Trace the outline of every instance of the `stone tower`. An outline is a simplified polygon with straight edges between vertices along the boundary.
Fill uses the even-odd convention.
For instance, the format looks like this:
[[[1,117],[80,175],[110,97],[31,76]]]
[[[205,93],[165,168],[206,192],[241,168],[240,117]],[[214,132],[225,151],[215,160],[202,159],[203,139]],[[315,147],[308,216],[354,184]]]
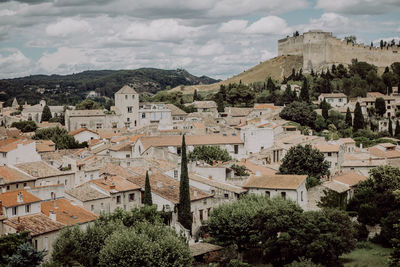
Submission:
[[[125,84],[119,91],[115,93],[115,107],[120,114],[121,120],[125,127],[131,128],[135,127],[139,125],[139,94],[131,87]]]

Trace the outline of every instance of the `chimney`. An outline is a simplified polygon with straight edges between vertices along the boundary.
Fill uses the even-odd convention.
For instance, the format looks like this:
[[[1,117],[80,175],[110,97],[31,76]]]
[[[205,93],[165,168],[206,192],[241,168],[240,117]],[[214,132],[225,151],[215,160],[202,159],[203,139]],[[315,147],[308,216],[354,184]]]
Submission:
[[[112,182],[111,186],[110,184],[110,189],[115,189],[116,188],[114,182]]]
[[[161,182],[157,182],[157,188],[162,188],[163,187],[163,183]]]
[[[195,199],[197,196],[197,192],[198,194],[197,190],[194,190],[193,195]]]
[[[52,221],[56,221],[56,217],[57,217],[55,212],[52,210],[50,210],[49,213],[49,217]]]
[[[19,203],[23,203],[24,201],[23,202],[23,197],[22,192],[19,192],[17,196],[17,202]]]

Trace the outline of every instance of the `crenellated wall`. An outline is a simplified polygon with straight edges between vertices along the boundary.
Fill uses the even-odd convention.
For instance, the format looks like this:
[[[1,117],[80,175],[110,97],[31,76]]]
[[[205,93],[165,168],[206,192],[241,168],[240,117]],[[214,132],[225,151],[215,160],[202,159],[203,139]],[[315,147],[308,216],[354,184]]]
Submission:
[[[296,37],[289,37],[278,41],[278,55],[303,55],[303,70],[306,72],[310,72],[312,68],[315,71],[319,71],[332,65],[333,64],[342,64],[347,65],[351,64],[352,59],[356,58],[360,61],[364,61],[382,68],[390,65],[394,62],[400,62],[400,48],[396,46],[381,48],[366,46],[362,44],[356,44],[348,43],[333,36],[332,33],[320,31],[310,31]]]

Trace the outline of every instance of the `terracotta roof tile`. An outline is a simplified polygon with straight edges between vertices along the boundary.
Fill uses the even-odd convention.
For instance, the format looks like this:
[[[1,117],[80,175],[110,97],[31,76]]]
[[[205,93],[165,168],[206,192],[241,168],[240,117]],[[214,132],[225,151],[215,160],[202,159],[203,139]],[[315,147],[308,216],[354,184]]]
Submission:
[[[66,191],[67,194],[83,202],[94,200],[101,199],[109,198],[109,196],[98,189],[94,188],[92,184],[89,182],[86,183],[81,185],[77,187],[67,190]]]
[[[274,110],[278,108],[273,104],[254,104],[254,109],[270,109]]]
[[[206,178],[198,175],[194,173],[189,173],[189,178],[192,180],[205,184],[209,185],[213,187],[228,191],[240,194],[247,192],[247,190],[240,187],[225,183],[218,182],[218,181]]]
[[[31,203],[39,202],[42,200],[41,199],[30,193],[25,190],[13,190],[15,191],[10,191],[1,193],[0,196],[0,202],[1,200],[3,206],[7,207],[11,207],[28,204]],[[18,194],[21,193],[22,195],[22,202],[18,202]]]
[[[325,144],[317,144],[313,145],[314,148],[326,153],[327,152],[339,152],[340,149],[340,145],[327,144],[327,143]]]
[[[25,172],[34,177],[39,177],[37,178],[43,177],[47,177],[61,175],[66,173],[67,172],[62,172],[56,168],[50,165],[43,161],[38,161],[36,162],[32,162],[16,164],[15,167]]]
[[[272,175],[252,176],[241,186],[247,188],[256,188],[277,189],[296,189],[306,180],[307,176],[305,175],[281,175],[276,174]]]
[[[319,96],[322,96],[326,98],[347,98],[347,96],[345,94],[341,93],[324,93]]]
[[[54,200],[41,203],[41,209],[42,213],[49,217],[51,210],[56,214],[56,221],[66,225],[81,224],[90,222],[96,220],[98,216],[82,207],[71,204],[71,202],[66,199],[58,199],[55,201]],[[55,202],[55,206],[54,203]]]
[[[16,229],[22,228],[29,231],[32,236],[36,236],[47,233],[57,231],[64,227],[65,225],[59,222],[51,220],[50,218],[42,214],[35,214],[33,215],[29,215],[20,217],[16,217],[10,218],[4,221],[4,224],[8,225]]]
[[[0,166],[0,180],[1,178],[3,179],[5,183],[11,183],[29,181],[36,180],[36,178],[29,176],[24,173],[17,170],[9,167],[7,166]]]
[[[130,191],[135,190],[140,190],[141,187],[134,183],[122,177],[114,175],[109,175],[111,176],[106,176],[107,178],[108,179],[104,178],[93,180],[91,182],[96,185],[111,193],[120,192]]]
[[[334,176],[333,180],[350,186],[351,187],[357,185],[358,183],[367,179],[367,177],[359,174],[355,172],[348,172],[335,177]]]
[[[0,147],[0,152],[9,152],[17,148],[18,146],[18,144],[25,145],[35,142],[32,140],[25,140],[19,139],[11,143],[9,143],[5,145]]]
[[[69,132],[69,136],[70,135],[74,136],[78,134],[86,131],[89,132],[93,133],[97,135],[97,132],[94,131],[86,128],[80,128],[78,129],[77,129],[73,131]]]
[[[261,175],[272,175],[276,173],[276,171],[272,169],[256,164],[246,159],[244,159],[239,162],[236,163],[236,165],[243,166],[245,166],[251,173],[255,175],[258,171]]]

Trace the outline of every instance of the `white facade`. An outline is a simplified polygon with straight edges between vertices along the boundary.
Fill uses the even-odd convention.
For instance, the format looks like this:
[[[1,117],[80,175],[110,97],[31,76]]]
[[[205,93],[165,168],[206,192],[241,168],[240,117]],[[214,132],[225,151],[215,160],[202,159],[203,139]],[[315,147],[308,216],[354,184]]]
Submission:
[[[131,87],[125,86],[115,94],[115,104],[116,110],[117,108],[120,113],[121,120],[125,127],[131,128],[135,127],[139,125],[139,95]]]
[[[325,98],[325,101],[333,107],[343,107],[348,104],[347,97],[347,96],[343,94],[321,94],[318,99],[319,103],[321,103]]]
[[[37,152],[36,147],[36,143],[32,141],[33,142],[19,142],[16,146],[16,148],[11,150],[7,152],[0,152],[0,166],[9,165],[13,165],[21,163],[33,162],[42,160],[41,159],[41,155]]]
[[[266,128],[259,128],[255,126],[246,126],[241,128],[241,132],[240,134],[242,139],[244,143],[244,148],[247,154],[258,153],[262,150],[273,146],[274,142],[274,132],[272,128],[264,127]]]
[[[74,135],[75,140],[79,142],[80,143],[84,142],[88,142],[93,139],[98,139],[101,137],[98,134],[93,132],[93,131],[86,130],[81,132],[80,132]]]

